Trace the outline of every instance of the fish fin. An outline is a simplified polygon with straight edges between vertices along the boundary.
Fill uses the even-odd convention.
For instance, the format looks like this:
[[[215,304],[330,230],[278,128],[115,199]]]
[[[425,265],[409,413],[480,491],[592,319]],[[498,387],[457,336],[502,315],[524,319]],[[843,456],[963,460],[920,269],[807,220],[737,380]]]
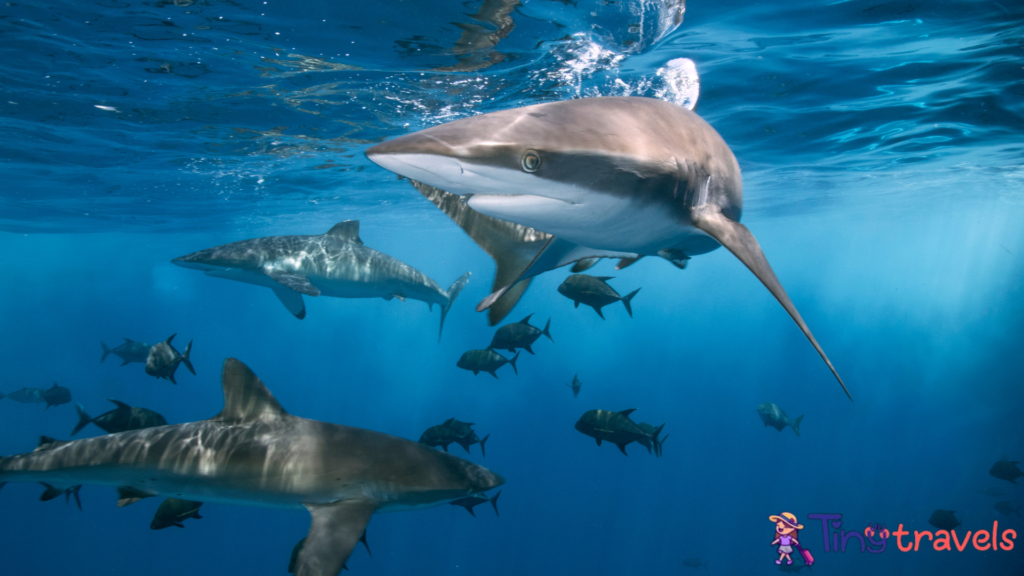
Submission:
[[[329,504],[305,504],[312,517],[311,527],[297,559],[295,570],[296,576],[336,576],[341,570],[354,548],[361,538],[370,519],[377,506],[374,502],[363,500],[344,500]]]
[[[526,345],[522,347],[524,348],[523,349],[527,351],[529,354],[534,355],[534,353],[530,345]]]
[[[193,341],[191,339],[181,356],[182,362],[189,371],[194,375],[196,375],[195,370],[190,360],[190,354],[192,346]]]
[[[601,307],[595,306],[592,307],[603,320],[605,319],[602,312]]]
[[[73,496],[77,506],[80,511],[82,510],[82,506],[79,494],[82,485],[80,484],[71,487],[65,490],[66,503],[69,499],[69,496]]]
[[[792,422],[791,425],[798,438],[800,435],[800,424],[805,415],[801,415]]]
[[[121,367],[125,366],[131,363],[129,360],[125,359],[125,361],[124,359],[120,365],[120,367]]]
[[[451,284],[446,292],[448,302],[441,307],[441,317],[438,341],[440,342],[445,319],[452,305],[470,278],[472,272],[466,272]]]
[[[518,322],[518,323],[522,324],[529,325],[529,321],[534,314],[535,313],[532,313],[527,316]]]
[[[444,452],[448,453],[448,445],[450,444],[443,444],[441,446]]]
[[[174,373],[172,373],[168,375],[165,378],[172,382],[172,384],[176,385],[176,381],[175,378]]]
[[[75,405],[76,410],[79,420],[70,435],[73,436],[90,423],[92,422],[92,418],[87,414],[81,404],[76,402]]]
[[[629,258],[623,258],[619,260],[615,267],[615,270],[622,270],[634,264],[645,256],[639,254],[638,256]]]
[[[451,424],[456,420],[454,419],[456,418],[452,417],[442,423],[443,426],[451,426]]]
[[[550,320],[550,317],[547,321],[545,326],[542,332],[542,335],[546,336],[549,340],[549,341],[553,342],[553,339],[549,331],[551,318]]]
[[[165,343],[169,345],[171,344],[173,339],[176,337],[176,333],[168,337]]]
[[[306,315],[306,311],[301,293],[288,289],[280,285],[276,285],[271,288],[276,296],[286,308],[291,313],[298,319],[304,319]]]
[[[40,482],[45,488],[43,493],[38,500],[43,501],[48,501],[56,498],[63,494],[63,490],[55,487],[47,483]]]
[[[621,298],[621,299],[631,318],[633,317],[632,312],[631,306],[630,302],[635,295],[640,291],[640,287],[634,291]]]
[[[616,444],[619,449],[624,455],[628,456],[627,452],[626,451],[626,445],[624,444]]]
[[[631,408],[633,409],[627,409],[619,412],[619,414],[623,415],[624,416],[629,417],[631,413],[637,410],[636,408]]]
[[[69,441],[62,441],[46,436],[40,436],[40,440],[38,446],[33,450],[38,451],[49,450],[69,443]]]
[[[455,442],[464,448],[464,449],[467,453],[471,453],[470,450],[470,445],[467,438],[463,437],[465,438],[461,438],[459,441]]]
[[[827,365],[841,385],[844,391],[852,402],[852,397],[838,373],[800,315],[771,268],[757,241],[746,227],[727,218],[716,205],[706,204],[691,209],[691,215],[694,225],[724,246],[738,258],[769,290],[786,310]]]
[[[516,365],[516,361],[519,357],[520,353],[517,352],[514,357],[508,360],[509,364],[511,364],[516,375],[518,375],[518,373]]]
[[[452,502],[451,505],[456,505],[462,507],[468,512],[475,518],[475,513],[473,510],[473,505],[471,505],[466,503],[462,503]]]
[[[398,298],[401,302],[405,302],[406,298],[404,296],[397,294],[390,294],[385,297],[385,300],[389,301],[394,298]]]
[[[117,506],[122,507],[127,506],[145,498],[156,496],[156,494],[148,491],[141,490],[128,486],[117,486],[118,497]]]
[[[485,444],[489,437],[489,434],[479,441],[479,444],[481,449],[482,457],[486,457],[485,448]]]
[[[500,497],[501,491],[499,490],[494,496],[489,499],[490,502],[495,511],[496,516],[500,516],[498,511],[497,502],[499,495]]]
[[[385,294],[380,297],[386,301],[390,301],[396,297],[392,294]]]
[[[580,303],[578,300],[574,300],[574,308],[578,308]]]
[[[115,404],[118,409],[127,409],[129,410],[133,407],[129,405],[120,401],[113,399],[107,398],[106,400],[110,402]]]
[[[368,555],[372,557],[372,552],[369,547],[367,539],[367,532],[364,528],[362,535],[359,540],[363,544],[367,551]]]
[[[292,274],[276,270],[273,270],[265,274],[279,284],[289,289],[299,293],[313,297],[320,296],[320,290],[311,284],[309,280],[306,276],[296,274]]]
[[[185,528],[185,527],[182,523],[178,522],[176,522],[172,524],[173,526],[181,528]]]
[[[597,446],[601,446],[602,444],[602,440],[600,438],[596,438],[596,442]]]
[[[600,258],[592,257],[594,258],[584,258],[577,261],[573,266],[570,271],[573,273],[580,273],[585,271],[589,269],[595,265],[599,262]]]
[[[111,348],[110,350],[107,345],[102,341],[101,342],[102,352],[101,361],[99,362],[103,363],[111,352]]]
[[[224,409],[211,420],[235,424],[254,422],[259,421],[270,422],[288,415],[262,382],[245,364],[234,358],[227,358],[224,363],[222,373],[222,384],[225,400]]]
[[[614,279],[616,277],[602,276],[598,276],[596,277],[592,277],[595,279],[604,282],[606,282]]]
[[[359,236],[360,228],[360,222],[357,220],[347,220],[336,224],[324,235],[327,235],[354,242],[361,245],[364,244]]]
[[[495,379],[499,379],[499,377],[497,376],[495,371],[489,371],[489,372]]]
[[[479,371],[478,370],[474,370],[473,372],[475,376],[479,374]]]

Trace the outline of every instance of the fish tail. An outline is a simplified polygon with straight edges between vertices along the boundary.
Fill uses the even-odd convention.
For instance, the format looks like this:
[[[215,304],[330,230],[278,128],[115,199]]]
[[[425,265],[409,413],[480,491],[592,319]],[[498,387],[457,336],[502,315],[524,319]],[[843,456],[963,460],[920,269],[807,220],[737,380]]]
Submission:
[[[493,497],[489,499],[490,502],[495,511],[497,517],[499,514],[497,504],[498,497],[500,496],[501,491],[499,490]]]
[[[553,339],[549,331],[550,325],[550,318],[549,318],[542,332],[542,334],[548,338],[553,343]]]
[[[518,351],[513,358],[508,361],[511,365],[516,375],[518,375],[518,373],[516,365],[516,361],[519,357],[520,353]]]
[[[184,352],[181,356],[182,358],[182,362],[193,375],[197,375],[190,360],[190,353],[193,341],[191,339],[189,343],[186,347]]]
[[[440,342],[444,324],[447,315],[453,303],[471,276],[471,272],[467,272],[453,282],[446,292],[448,302],[441,307],[441,317],[438,341]]]
[[[670,435],[666,435],[665,437],[658,440],[656,444],[657,448],[657,456],[660,458],[663,452],[662,447],[664,443]]]
[[[800,436],[800,424],[805,415],[800,415],[796,420],[791,423],[791,426],[798,437]]]
[[[111,350],[102,340],[101,342],[102,352],[101,363],[103,363],[111,352]]]
[[[92,418],[87,414],[81,404],[76,402],[75,407],[79,418],[78,422],[71,433],[72,437],[80,431],[87,425],[92,422]]]
[[[632,311],[630,302],[633,297],[640,291],[640,287],[638,289],[632,292],[621,298],[621,299],[631,318],[632,318]]]
[[[479,441],[480,446],[482,455],[484,457],[486,457],[485,448],[485,443],[488,439],[489,438],[489,434]]]

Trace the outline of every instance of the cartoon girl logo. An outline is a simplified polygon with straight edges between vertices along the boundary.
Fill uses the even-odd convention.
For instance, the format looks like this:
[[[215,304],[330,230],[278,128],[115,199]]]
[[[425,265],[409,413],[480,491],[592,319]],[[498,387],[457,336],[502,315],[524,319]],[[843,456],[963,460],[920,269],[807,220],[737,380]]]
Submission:
[[[805,527],[799,524],[795,515],[785,511],[781,515],[772,515],[768,519],[776,524],[775,538],[770,545],[778,545],[777,551],[780,557],[774,562],[781,565],[784,559],[787,565],[792,565],[793,561],[791,557],[794,548],[798,550],[806,565],[812,565],[814,560],[810,552],[800,546],[797,532]]]

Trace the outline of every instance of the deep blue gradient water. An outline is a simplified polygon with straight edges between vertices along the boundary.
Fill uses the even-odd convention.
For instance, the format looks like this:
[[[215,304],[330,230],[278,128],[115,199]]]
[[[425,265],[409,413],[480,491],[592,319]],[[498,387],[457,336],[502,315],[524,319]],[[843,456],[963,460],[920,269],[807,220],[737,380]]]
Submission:
[[[1021,363],[1024,265],[1024,4],[1018,1],[933,2],[895,1],[690,2],[677,29],[668,2],[278,2],[10,2],[0,7],[0,270],[0,392],[61,383],[94,416],[110,408],[105,397],[156,410],[174,424],[210,418],[222,408],[219,370],[226,356],[247,362],[291,414],[415,438],[453,415],[489,435],[488,457],[452,450],[505,475],[499,518],[482,506],[475,519],[454,506],[375,516],[368,528],[372,559],[359,547],[348,562],[352,574],[686,574],[685,558],[706,560],[708,574],[776,574],[771,515],[790,510],[807,524],[800,538],[817,557],[811,574],[1018,574],[1024,571],[1024,539],[1011,551],[899,552],[891,538],[884,553],[825,553],[815,513],[841,513],[847,531],[875,522],[925,531],[935,509],[955,510],[967,529],[1024,529],[1021,519],[994,511],[996,499],[1024,505],[1024,488],[988,475],[997,459],[1024,460]],[[507,320],[552,318],[551,335],[497,380],[454,367],[463,350],[486,347],[495,331],[472,306],[489,293],[494,262],[412,187],[364,158],[368,145],[440,122],[531,103],[600,95],[643,95],[691,105],[728,141],[743,168],[746,197],[743,219],[855,397],[851,404],[787,315],[755,278],[725,249],[695,258],[684,272],[650,258],[617,273],[607,261],[593,268],[623,294],[641,286],[631,320],[619,304],[604,309],[607,320],[557,294],[565,269],[539,276]],[[120,508],[110,487],[83,487],[83,512],[60,501],[38,502],[39,485],[11,483],[0,492],[4,574],[284,574],[291,548],[309,529],[306,512],[209,504],[183,529],[149,530],[159,498]],[[307,319],[293,319],[268,290],[207,277],[169,264],[173,257],[227,242],[268,235],[319,234],[344,219],[360,219],[362,241],[423,271],[444,287],[467,270],[474,273],[436,343],[438,315],[419,302],[307,298]],[[77,419],[72,404],[52,407],[0,400],[0,455],[28,452],[42,435],[66,440]],[[174,332],[180,345],[194,338],[195,377],[180,368],[177,387],[110,358],[101,365],[99,341],[161,341]],[[636,408],[635,420],[668,425],[663,459],[630,444],[628,457],[572,430],[581,413]],[[764,427],[755,411],[765,401],[803,418],[800,435]],[[577,400],[565,386],[576,373],[584,385]]]

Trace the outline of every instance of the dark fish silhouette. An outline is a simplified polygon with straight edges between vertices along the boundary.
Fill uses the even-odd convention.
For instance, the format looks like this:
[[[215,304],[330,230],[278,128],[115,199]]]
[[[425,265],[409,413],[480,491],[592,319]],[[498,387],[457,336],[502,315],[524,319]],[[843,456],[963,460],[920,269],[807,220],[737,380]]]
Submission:
[[[102,351],[101,364],[105,361],[108,355],[113,354],[122,359],[122,366],[135,362],[140,363],[145,363],[147,359],[151,345],[145,343],[133,341],[124,337],[125,342],[111,350],[102,340],[101,343]]]
[[[183,521],[189,518],[202,519],[198,512],[203,503],[201,502],[172,498],[167,498],[161,504],[155,514],[150,527],[154,530],[158,530],[174,526],[184,529]]]
[[[571,384],[566,385],[571,388],[575,399],[577,397],[582,385],[581,381],[578,379],[578,375],[575,375]]]
[[[591,410],[585,413],[575,425],[576,430],[595,439],[599,447],[604,440],[616,445],[623,454],[627,455],[625,447],[630,443],[649,436],[635,423],[628,416],[637,409],[633,408],[617,412],[601,410]]]
[[[702,560],[698,558],[688,558],[682,561],[683,566],[694,568],[707,568],[707,562]]]
[[[172,334],[167,340],[151,347],[147,357],[145,369],[146,373],[158,378],[166,378],[176,385],[174,375],[178,365],[183,363],[192,374],[196,374],[189,358],[192,345],[192,341],[187,345],[184,353],[180,353],[173,347],[171,343],[176,334]]]
[[[994,509],[999,512],[1006,516],[1013,514],[1020,518],[1020,510],[1021,506],[1016,507],[1018,508],[1013,508],[1009,501],[999,501],[995,503]]]
[[[656,457],[661,457],[662,453],[662,445],[669,435],[659,439],[659,435],[665,426],[664,422],[661,426],[657,427],[647,423],[642,422],[637,425],[648,436],[637,441],[647,448],[649,453],[653,453]]]
[[[498,378],[495,371],[503,366],[507,363],[511,365],[516,374],[518,373],[515,363],[519,356],[518,352],[512,359],[507,359],[494,351],[489,349],[484,349],[480,350],[471,350],[464,353],[457,363],[457,367],[471,371],[476,375],[480,372],[487,372],[496,378]]]
[[[929,520],[929,524],[941,530],[952,530],[961,525],[961,522],[955,517],[955,511],[945,510],[935,510]]]
[[[163,416],[153,411],[144,408],[134,407],[113,399],[107,399],[116,405],[114,409],[94,418],[90,418],[81,405],[76,403],[76,409],[80,420],[71,433],[72,437],[89,424],[94,424],[108,433],[114,433],[166,425],[168,423]]]
[[[531,346],[542,334],[553,342],[549,331],[550,325],[550,317],[542,331],[528,323],[533,314],[530,314],[519,322],[503,326],[496,331],[489,348],[507,350],[511,353],[515,353],[517,348],[525,349],[528,353],[533,354]]]
[[[1005,480],[1016,484],[1016,479],[1024,475],[1018,467],[1017,464],[1020,462],[1003,460],[995,463],[990,470],[990,475],[996,478]]]
[[[481,495],[472,495],[451,501],[450,504],[460,506],[466,509],[471,515],[475,517],[473,509],[475,506],[486,502],[490,502],[494,509],[496,516],[498,516],[497,500],[501,492],[500,489],[491,499]]]
[[[46,409],[52,406],[57,406],[71,402],[71,393],[69,389],[58,385],[57,383],[54,383],[52,387],[46,390],[42,393],[42,397],[46,404]]]
[[[472,428],[474,424],[458,421],[453,417],[441,424],[430,427],[421,435],[419,442],[432,447],[441,447],[447,453],[449,444],[456,443],[463,447],[466,452],[470,452],[469,447],[474,444],[480,444],[482,455],[485,456],[485,444],[490,435],[480,439]]]
[[[592,307],[603,320],[604,318],[601,308],[614,302],[621,301],[632,318],[632,312],[630,302],[640,289],[636,290],[625,296],[621,296],[606,283],[614,277],[595,277],[583,274],[572,274],[558,288],[558,292],[574,301],[574,306],[578,308],[581,303]]]
[[[41,403],[46,401],[44,397],[45,390],[37,388],[23,388],[5,395],[0,394],[0,398],[5,398],[21,403]]]
[[[783,410],[773,403],[764,403],[759,405],[757,411],[765,426],[770,426],[781,432],[786,426],[790,426],[799,438],[800,432],[799,427],[804,415],[799,416],[794,420],[790,420]]]

